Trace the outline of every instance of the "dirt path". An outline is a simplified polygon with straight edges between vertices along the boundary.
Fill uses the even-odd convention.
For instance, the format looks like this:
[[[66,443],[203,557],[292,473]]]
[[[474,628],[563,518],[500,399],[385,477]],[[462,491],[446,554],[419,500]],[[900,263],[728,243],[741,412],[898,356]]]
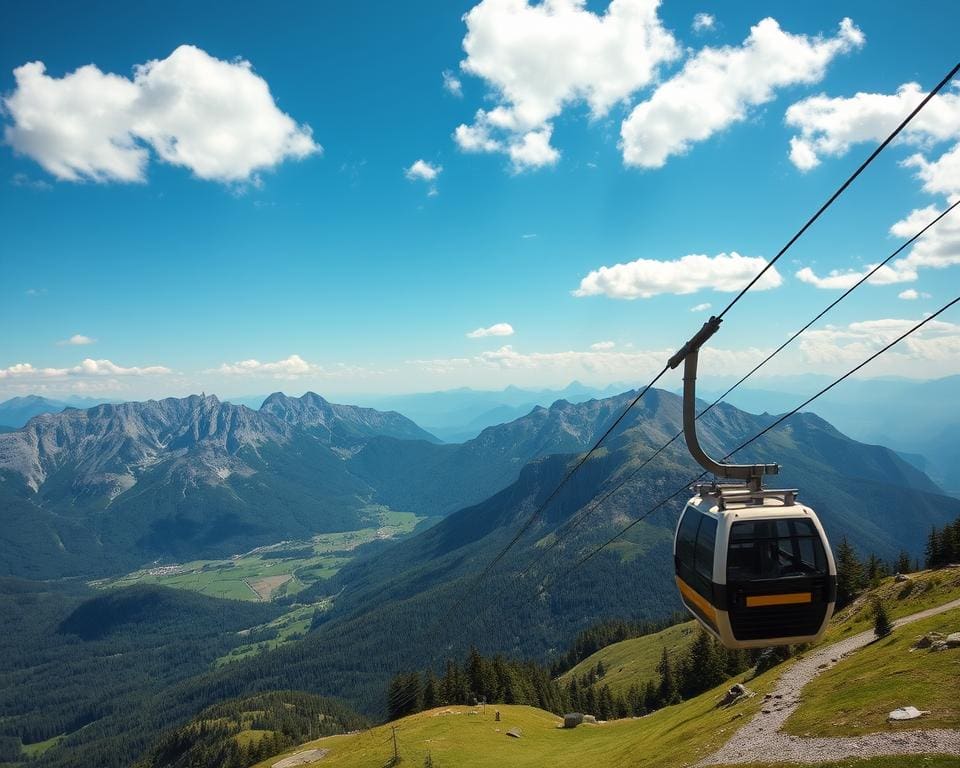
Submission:
[[[865,646],[875,638],[871,630],[814,651],[792,665],[782,675],[762,710],[746,725],[735,733],[721,749],[699,762],[697,766],[762,762],[816,762],[854,757],[915,754],[919,753],[960,755],[960,730],[943,729],[887,732],[851,737],[801,737],[783,733],[779,730],[799,705],[801,690],[813,677],[833,666],[844,656]],[[960,598],[935,608],[924,610],[893,622],[895,626],[900,626],[960,607]]]

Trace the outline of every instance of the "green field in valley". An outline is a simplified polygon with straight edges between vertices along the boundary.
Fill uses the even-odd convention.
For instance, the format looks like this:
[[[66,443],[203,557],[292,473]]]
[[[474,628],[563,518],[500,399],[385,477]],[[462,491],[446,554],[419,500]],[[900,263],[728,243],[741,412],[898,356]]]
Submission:
[[[411,513],[396,512],[383,507],[371,507],[370,512],[371,526],[354,531],[320,534],[307,541],[286,541],[265,546],[222,560],[200,560],[178,564],[156,564],[120,577],[96,581],[91,585],[102,588],[113,588],[144,584],[155,584],[194,591],[212,597],[239,600],[264,601],[283,596],[295,594],[314,582],[331,577],[352,558],[357,547],[381,539],[390,539],[410,533],[423,518]]]

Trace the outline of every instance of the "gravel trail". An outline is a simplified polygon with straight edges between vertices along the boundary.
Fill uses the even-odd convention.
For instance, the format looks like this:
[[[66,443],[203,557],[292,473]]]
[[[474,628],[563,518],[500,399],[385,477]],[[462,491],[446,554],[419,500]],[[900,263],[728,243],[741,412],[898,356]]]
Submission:
[[[875,638],[871,630],[814,651],[792,665],[785,671],[759,713],[716,752],[700,761],[697,766],[762,762],[816,762],[848,758],[926,753],[960,755],[960,730],[943,729],[888,732],[851,737],[800,737],[780,732],[784,723],[800,704],[800,694],[804,686],[815,676],[834,665],[845,656],[865,646]],[[900,626],[960,607],[960,598],[937,607],[921,611],[893,622],[894,626]]]

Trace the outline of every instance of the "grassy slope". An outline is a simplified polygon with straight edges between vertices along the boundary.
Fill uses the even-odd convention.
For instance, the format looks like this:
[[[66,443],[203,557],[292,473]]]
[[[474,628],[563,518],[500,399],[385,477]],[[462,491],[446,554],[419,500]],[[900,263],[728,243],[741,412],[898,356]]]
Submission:
[[[960,687],[960,649],[934,653],[925,650],[910,651],[916,637],[935,630],[944,634],[960,630],[960,608],[896,629],[889,638],[873,643],[817,677],[804,689],[802,705],[786,723],[785,731],[799,735],[848,736],[881,731],[937,727],[960,728],[960,700],[956,697]],[[931,713],[919,720],[893,724],[887,722],[887,714],[897,707],[911,705]]]
[[[507,705],[488,706],[485,713],[468,707],[439,708],[396,721],[397,738],[405,765],[420,766],[429,752],[434,765],[480,768],[508,765],[517,767],[640,766],[647,768],[678,768],[689,765],[719,747],[736,729],[760,708],[763,694],[771,689],[784,668],[780,666],[746,683],[759,695],[726,709],[716,709],[716,702],[729,683],[691,700],[638,719],[627,719],[569,730],[558,729],[559,717],[533,708]],[[805,702],[787,725],[795,733],[856,734],[887,727],[876,715],[906,704],[934,710],[941,714],[900,727],[919,728],[934,726],[960,727],[960,709],[954,701],[960,678],[960,659],[956,650],[932,655],[922,650],[910,655],[906,650],[919,633],[960,625],[960,611],[952,611],[895,631],[893,639],[869,646],[815,680],[804,692]],[[829,633],[832,641],[870,627],[870,598],[874,593],[885,599],[894,618],[960,598],[960,571],[941,571],[915,574],[911,590],[889,578],[865,599],[841,613]],[[602,658],[609,669],[605,679],[616,690],[647,679],[665,642],[683,643],[684,624],[653,635],[617,643],[594,654],[575,668],[580,675]],[[392,752],[390,723],[360,733],[326,738],[289,750],[286,755],[314,747],[331,750],[316,766],[346,768],[385,765]],[[902,766],[955,767],[956,757],[917,756],[907,761],[901,757],[819,763],[819,768],[898,768]],[[857,714],[851,717],[842,711],[847,704],[846,695],[856,698]],[[521,739],[506,737],[506,730],[517,726],[524,732]],[[503,713],[500,724],[493,719],[496,708]],[[271,766],[279,757],[260,763],[260,768]],[[944,674],[957,676],[944,685]],[[896,675],[897,685],[890,685],[890,675]]]
[[[882,600],[891,618],[895,619],[960,598],[960,569],[942,569],[911,574],[909,582],[897,582],[892,578],[886,579],[877,587],[834,616],[823,642],[833,642],[871,628],[873,623],[873,599],[878,598]]]
[[[456,766],[460,768],[493,768],[508,765],[514,768],[539,768],[545,764],[559,768],[579,768],[583,766],[649,766],[653,768],[682,768],[719,747],[741,721],[755,713],[763,700],[760,695],[728,709],[717,709],[715,705],[723,686],[686,703],[667,708],[643,718],[622,720],[565,731],[557,727],[561,720],[554,715],[531,707],[508,705],[487,706],[485,712],[460,706],[431,710],[397,721],[400,752],[406,764],[420,766],[429,752],[435,766]],[[385,765],[391,753],[391,726],[386,724],[361,733],[316,740],[283,754],[292,754],[303,749],[320,748],[331,750],[316,766],[344,768]],[[762,693],[771,687],[778,673],[776,669],[750,682],[750,688]],[[519,727],[524,734],[519,740],[507,737],[506,730]],[[280,758],[274,757],[260,764],[261,768],[267,768]],[[498,724],[494,718],[495,709],[500,711],[503,719]]]
[[[624,693],[635,683],[644,686],[648,680],[656,680],[658,676],[657,667],[661,658],[663,648],[667,648],[672,658],[685,651],[697,636],[696,624],[691,620],[656,633],[615,643],[596,652],[561,676],[560,680],[566,684],[573,675],[581,679],[602,660],[606,673],[601,682],[609,685],[613,694]]]

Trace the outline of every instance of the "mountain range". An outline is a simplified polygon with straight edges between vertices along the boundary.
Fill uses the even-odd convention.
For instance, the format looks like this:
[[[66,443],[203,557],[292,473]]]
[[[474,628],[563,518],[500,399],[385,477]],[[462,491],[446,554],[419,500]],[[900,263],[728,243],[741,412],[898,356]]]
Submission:
[[[444,444],[401,414],[334,404],[313,393],[296,398],[277,393],[266,398],[258,410],[201,396],[99,406],[34,417],[23,428],[0,435],[0,607],[11,630],[0,672],[10,684],[1,735],[31,743],[70,734],[39,763],[46,766],[127,765],[159,728],[179,724],[222,699],[270,690],[294,690],[339,697],[367,715],[383,715],[385,686],[397,671],[438,667],[475,646],[484,653],[550,661],[584,628],[608,618],[660,621],[680,610],[672,575],[671,537],[690,482],[699,472],[679,439],[646,464],[652,453],[681,429],[681,398],[665,390],[650,390],[542,512],[534,513],[635,396],[634,391],[579,403],[561,400],[485,430],[463,444]],[[777,485],[800,488],[800,498],[817,510],[834,544],[846,537],[858,551],[891,559],[903,549],[920,556],[928,531],[960,516],[960,500],[946,496],[929,476],[888,448],[854,441],[814,414],[801,412],[761,438],[736,459],[781,462]],[[427,518],[409,538],[359,548],[335,575],[312,582],[286,602],[244,603],[148,585],[93,591],[84,581],[164,562],[223,556],[265,544],[360,527],[385,506]],[[703,446],[718,457],[772,423],[774,417],[720,404],[697,423]],[[301,630],[273,647],[273,620],[313,607]],[[674,497],[617,539],[613,536],[668,497]],[[514,547],[487,572],[487,567],[519,533]],[[251,642],[263,650],[233,655]],[[144,676],[143,654],[155,661]]]
[[[513,482],[479,503],[461,509],[414,536],[349,563],[316,593],[338,595],[331,609],[316,617],[313,630],[300,642],[230,666],[218,673],[217,684],[242,694],[256,686],[281,689],[296,685],[343,698],[369,714],[379,714],[385,682],[395,670],[434,667],[474,646],[487,653],[523,658],[549,658],[579,631],[608,616],[655,621],[680,609],[673,584],[671,545],[674,526],[686,496],[685,485],[699,473],[679,440],[637,474],[633,473],[653,451],[680,428],[681,400],[671,393],[653,389],[618,427],[603,448],[566,484],[541,516],[530,518],[561,481],[581,451],[602,433],[632,397],[632,393],[576,405],[560,402],[503,426],[486,429],[476,440],[492,445],[563,443],[569,452],[542,456],[526,463]],[[960,500],[945,496],[927,476],[889,449],[854,442],[814,414],[798,414],[756,442],[739,460],[779,460],[784,468],[776,485],[800,488],[801,498],[817,510],[834,544],[846,538],[860,551],[892,559],[902,548],[919,555],[931,525],[940,526],[960,515]],[[722,404],[700,420],[701,442],[716,456],[770,424],[774,417],[753,415]],[[578,561],[677,489],[682,493],[580,567]],[[483,571],[531,518],[530,526],[514,547],[488,574]],[[563,541],[532,568],[534,558],[560,535]],[[584,522],[569,535],[563,533],[566,522],[583,514]],[[598,506],[600,500],[622,483],[622,488]],[[410,484],[421,482],[422,476],[410,475]]]

